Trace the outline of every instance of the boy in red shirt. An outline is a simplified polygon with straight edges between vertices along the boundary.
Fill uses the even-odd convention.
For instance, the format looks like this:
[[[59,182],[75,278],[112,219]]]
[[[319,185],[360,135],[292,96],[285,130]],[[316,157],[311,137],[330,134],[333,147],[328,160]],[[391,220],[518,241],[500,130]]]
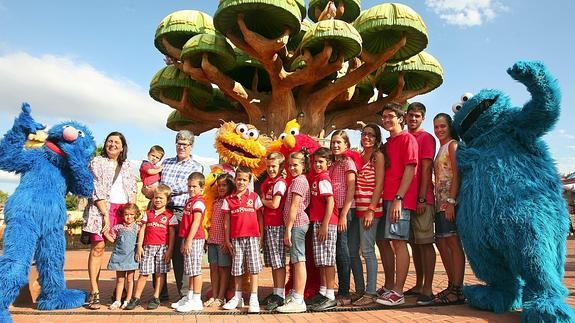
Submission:
[[[407,247],[410,229],[410,212],[416,210],[417,202],[417,191],[416,168],[418,161],[418,146],[415,138],[406,130],[402,130],[405,119],[405,113],[398,104],[390,103],[384,106],[382,114],[383,128],[390,133],[386,143],[386,155],[389,160],[388,165],[385,169],[383,197],[385,211],[385,221],[380,221],[378,231],[383,233],[383,237],[378,235],[377,240],[383,240],[384,252],[389,252],[394,255],[395,266],[390,264],[390,268],[396,268],[394,285],[393,290],[384,292],[375,302],[389,306],[404,304],[403,290],[409,267],[409,253]]]
[[[156,187],[152,201],[153,209],[146,212],[141,220],[142,225],[138,235],[136,259],[140,264],[140,275],[137,281],[135,295],[129,302],[125,309],[132,310],[140,304],[140,298],[147,281],[148,276],[153,273],[156,278],[156,284],[154,290],[154,297],[148,304],[148,309],[156,309],[160,304],[159,295],[166,278],[164,274],[170,271],[170,262],[172,255],[174,245],[175,233],[175,228],[178,223],[172,212],[166,208],[172,190],[167,185],[161,184]]]
[[[153,196],[154,190],[160,182],[160,178],[161,174],[163,168],[159,164],[165,153],[163,148],[158,145],[153,145],[150,149],[147,155],[148,159],[142,161],[139,171],[143,186],[142,189],[142,193],[150,200]]]
[[[287,184],[281,173],[285,159],[282,153],[276,152],[271,152],[266,159],[266,166],[268,176],[261,185],[263,210],[263,216],[265,237],[264,244],[264,263],[266,267],[271,267],[274,286],[273,292],[261,302],[266,306],[266,310],[274,310],[278,307],[284,305],[285,295],[285,289],[284,291],[286,272],[285,265],[285,247],[283,241],[285,230],[282,213],[285,200],[285,194],[287,190]]]
[[[310,179],[310,195],[311,195],[309,212],[313,230],[313,252],[315,265],[320,268],[321,283],[319,293],[313,297],[308,304],[308,309],[315,311],[324,311],[335,308],[337,304],[334,291],[335,279],[336,249],[338,217],[331,180],[328,172],[328,168],[333,161],[333,155],[330,149],[322,147],[314,151],[313,167],[315,172]]]
[[[179,312],[201,311],[203,308],[201,297],[202,281],[202,270],[201,266],[205,240],[205,233],[202,224],[206,206],[202,194],[205,182],[205,178],[203,174],[199,172],[194,172],[189,175],[187,183],[189,198],[184,208],[182,219],[179,229],[179,235],[182,239],[181,251],[184,258],[184,275],[189,275],[188,294],[177,302],[172,304],[172,308],[175,308]]]
[[[227,310],[235,309],[243,306],[242,288],[244,269],[244,263],[246,263],[250,273],[251,291],[248,313],[257,313],[260,311],[259,302],[257,295],[258,283],[258,275],[262,268],[262,264],[260,258],[260,237],[263,230],[263,220],[260,210],[263,206],[259,196],[255,192],[249,191],[248,186],[252,178],[252,173],[250,168],[243,166],[239,166],[236,170],[235,179],[236,191],[224,199],[222,210],[226,212],[225,219],[225,245],[233,257],[232,264],[231,275],[234,276],[235,288],[235,295],[222,307]]]

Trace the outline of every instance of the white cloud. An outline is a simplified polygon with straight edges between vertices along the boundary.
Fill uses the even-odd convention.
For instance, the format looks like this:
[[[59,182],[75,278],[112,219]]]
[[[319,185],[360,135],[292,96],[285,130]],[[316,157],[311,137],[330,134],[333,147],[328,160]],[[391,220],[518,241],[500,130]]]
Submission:
[[[562,129],[557,129],[556,131],[557,135],[561,138],[568,139],[575,139],[575,135],[572,134],[567,131],[568,130]]]
[[[486,21],[494,19],[500,11],[501,12],[509,9],[498,1],[484,0],[426,0],[425,2],[427,6],[440,16],[440,18],[450,24],[461,26],[480,26]]]
[[[0,170],[0,182],[9,183],[18,183],[20,177],[17,175],[16,174]]]
[[[2,83],[0,94],[2,101],[0,112],[7,112],[11,115],[16,115],[21,103],[25,101],[30,103],[35,116],[46,116],[58,119],[75,119],[90,124],[94,124],[98,122],[128,122],[146,128],[164,129],[164,122],[171,111],[170,108],[151,99],[148,94],[148,89],[143,89],[131,81],[113,78],[89,65],[74,60],[69,58],[50,55],[35,57],[24,52],[0,56],[0,79]]]

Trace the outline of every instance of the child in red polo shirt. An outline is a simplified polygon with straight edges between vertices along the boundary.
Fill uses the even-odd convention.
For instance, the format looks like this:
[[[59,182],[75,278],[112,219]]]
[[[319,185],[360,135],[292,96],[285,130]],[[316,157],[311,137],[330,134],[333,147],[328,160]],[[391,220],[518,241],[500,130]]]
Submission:
[[[166,208],[167,203],[171,194],[171,190],[166,184],[159,184],[154,191],[153,204],[153,209],[146,212],[141,221],[142,225],[138,235],[138,242],[137,246],[136,259],[140,264],[139,268],[140,274],[136,284],[136,291],[134,296],[125,308],[125,310],[132,310],[140,304],[140,298],[146,283],[148,275],[153,273],[156,279],[156,283],[154,291],[154,297],[148,304],[148,309],[156,309],[160,304],[159,295],[164,283],[165,274],[170,270],[170,262],[173,250],[175,235],[175,227],[178,223],[172,212]]]
[[[202,270],[201,266],[205,240],[205,234],[202,223],[206,207],[202,194],[205,182],[205,178],[203,174],[199,172],[194,172],[189,175],[187,184],[189,197],[184,209],[181,223],[179,229],[179,235],[182,239],[181,252],[184,258],[184,274],[189,276],[188,291],[187,295],[177,302],[172,304],[172,308],[175,308],[178,312],[203,311],[203,305],[201,300],[202,278]]]
[[[311,178],[310,183],[310,189],[311,199],[309,212],[313,230],[313,253],[316,266],[320,268],[321,281],[319,294],[313,297],[308,304],[308,309],[315,311],[324,311],[335,308],[337,304],[334,291],[335,279],[336,249],[338,217],[337,210],[335,207],[334,195],[330,177],[328,172],[328,168],[333,160],[333,155],[329,148],[321,147],[314,152],[313,167],[315,172]]]
[[[274,287],[273,293],[267,296],[262,302],[266,307],[267,310],[273,310],[284,304],[285,294],[284,290],[286,273],[285,264],[285,248],[283,240],[285,229],[282,212],[285,201],[285,194],[287,190],[287,184],[281,173],[285,159],[282,153],[276,152],[271,152],[266,159],[266,166],[268,176],[261,185],[263,209],[264,230],[265,234],[264,249],[264,263],[266,267],[271,267]]]
[[[263,230],[263,221],[260,209],[263,205],[259,197],[256,193],[249,190],[248,186],[252,178],[251,168],[240,166],[236,169],[235,179],[236,191],[226,198],[222,206],[222,210],[226,212],[225,221],[225,244],[227,248],[233,256],[231,275],[235,277],[235,296],[222,306],[225,309],[229,310],[243,306],[242,287],[245,261],[250,272],[251,292],[248,312],[253,313],[260,312],[259,303],[257,295],[258,283],[258,275],[262,268],[262,264],[259,256],[260,244],[260,237]]]

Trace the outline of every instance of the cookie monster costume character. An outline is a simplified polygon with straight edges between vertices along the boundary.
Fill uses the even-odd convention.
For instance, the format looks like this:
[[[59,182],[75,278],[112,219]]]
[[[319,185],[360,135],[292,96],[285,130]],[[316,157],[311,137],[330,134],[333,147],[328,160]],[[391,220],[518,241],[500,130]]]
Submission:
[[[552,128],[559,116],[560,91],[556,81],[541,62],[519,61],[507,71],[511,77],[525,85],[533,98],[522,107],[513,107],[505,94],[497,90],[483,90],[457,107],[459,111],[455,114],[454,125],[463,140],[457,151],[457,160],[461,176],[461,186],[458,198],[457,227],[473,272],[487,285],[475,285],[464,287],[463,293],[472,306],[500,313],[522,307],[522,322],[575,322],[575,312],[564,302],[568,291],[562,284],[564,273],[569,218],[562,195],[561,183],[554,163],[541,137]]]
[[[88,167],[96,146],[90,131],[84,126],[75,122],[65,122],[55,125],[48,133],[46,144],[38,149],[23,148],[29,136],[44,128],[42,124],[35,122],[30,113],[32,108],[27,104],[22,104],[22,111],[0,143],[0,169],[21,174],[20,183],[5,205],[5,218],[4,247],[3,254],[0,258],[0,322],[12,322],[7,308],[17,296],[21,287],[27,283],[32,261],[35,260],[42,289],[37,301],[37,308],[42,310],[65,309],[80,307],[85,301],[86,292],[66,288],[63,271],[65,248],[64,226],[67,218],[64,196],[69,192],[84,197],[92,196],[93,178]]]

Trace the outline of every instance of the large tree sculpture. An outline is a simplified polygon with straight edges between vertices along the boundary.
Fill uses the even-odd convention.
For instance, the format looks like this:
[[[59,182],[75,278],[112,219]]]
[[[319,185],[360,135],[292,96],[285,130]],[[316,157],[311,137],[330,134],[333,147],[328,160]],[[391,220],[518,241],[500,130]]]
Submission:
[[[376,121],[376,114],[386,102],[404,103],[414,96],[431,91],[442,83],[442,69],[436,59],[422,51],[428,44],[427,30],[420,16],[410,8],[402,4],[386,3],[378,5],[360,13],[360,0],[311,0],[306,12],[314,23],[304,20],[306,9],[303,0],[221,0],[213,19],[207,14],[192,10],[175,11],[161,22],[156,31],[155,45],[166,57],[167,66],[157,73],[150,84],[150,95],[155,99],[175,109],[168,119],[168,127],[174,129],[189,129],[198,134],[220,126],[220,119],[251,123],[263,132],[279,134],[288,120],[296,118],[305,134],[318,135],[323,129],[328,133],[334,129],[354,127],[357,120]]]

